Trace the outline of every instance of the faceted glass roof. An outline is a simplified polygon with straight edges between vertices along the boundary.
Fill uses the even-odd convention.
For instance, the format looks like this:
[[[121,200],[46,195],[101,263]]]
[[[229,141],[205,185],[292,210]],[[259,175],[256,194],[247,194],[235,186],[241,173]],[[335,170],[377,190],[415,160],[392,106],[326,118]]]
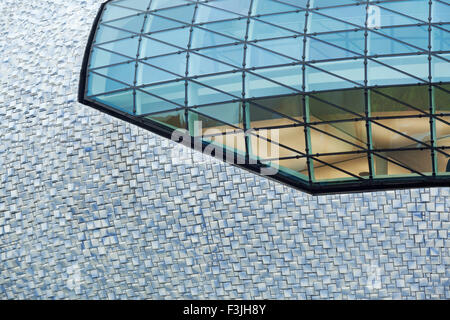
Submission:
[[[242,166],[254,171],[266,166],[279,169],[273,178],[310,192],[328,192],[377,188],[449,184],[447,168],[450,151],[450,2],[442,0],[397,0],[375,1],[341,0],[115,0],[104,3],[95,22],[86,54],[80,85],[80,101],[159,133],[182,129],[206,143],[222,147],[245,159]],[[277,148],[276,156],[264,154],[261,150]],[[194,123],[201,123],[201,128],[194,127]]]

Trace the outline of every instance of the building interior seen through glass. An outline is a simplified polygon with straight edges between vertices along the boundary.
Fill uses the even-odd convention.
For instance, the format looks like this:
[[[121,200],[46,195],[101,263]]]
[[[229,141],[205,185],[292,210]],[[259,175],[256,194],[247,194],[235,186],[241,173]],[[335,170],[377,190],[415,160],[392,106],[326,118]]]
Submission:
[[[187,0],[151,1],[118,0],[107,3],[96,31],[87,74],[86,98],[138,118],[151,120],[173,129],[187,129],[191,135],[259,161],[300,179],[320,182],[353,179],[375,179],[388,177],[449,175],[450,166],[450,3],[439,0],[360,1],[296,0],[231,0],[191,1]]]

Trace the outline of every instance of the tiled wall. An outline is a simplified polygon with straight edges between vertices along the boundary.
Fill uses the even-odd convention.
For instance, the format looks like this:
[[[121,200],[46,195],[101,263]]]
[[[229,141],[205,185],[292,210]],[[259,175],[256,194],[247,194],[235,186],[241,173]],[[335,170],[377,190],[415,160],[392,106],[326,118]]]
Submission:
[[[449,232],[450,188],[422,189],[313,197],[188,150],[155,135],[76,103],[79,71],[87,37],[100,2],[70,0],[0,0],[0,299],[87,298],[207,298],[429,298],[450,299],[450,253]]]

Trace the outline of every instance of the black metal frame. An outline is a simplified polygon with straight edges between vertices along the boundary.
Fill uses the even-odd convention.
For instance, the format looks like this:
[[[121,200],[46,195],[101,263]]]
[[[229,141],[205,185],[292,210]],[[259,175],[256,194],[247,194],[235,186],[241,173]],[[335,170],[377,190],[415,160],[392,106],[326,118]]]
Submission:
[[[369,161],[370,179],[359,177],[352,174],[357,180],[325,182],[312,182],[310,163],[313,160],[322,162],[314,157],[327,155],[329,154],[312,154],[308,142],[306,142],[306,153],[295,150],[299,155],[287,158],[307,158],[309,177],[309,181],[304,181],[287,173],[280,171],[275,176],[263,176],[265,177],[283,183],[300,190],[313,194],[341,193],[346,192],[377,191],[377,190],[411,188],[429,187],[450,186],[450,176],[444,175],[442,176],[436,175],[435,163],[433,163],[433,171],[432,175],[426,175],[416,172],[420,176],[408,177],[398,177],[380,178],[372,179],[373,175],[371,165],[370,157],[380,151],[381,150],[373,150],[373,146],[369,145],[367,149],[362,148],[360,151],[349,151],[348,153],[362,154],[367,153],[369,157]],[[174,130],[157,122],[143,117],[149,115],[134,116],[116,109],[87,97],[86,91],[90,57],[93,49],[96,32],[101,22],[101,16],[106,5],[113,0],[108,0],[100,6],[99,10],[93,24],[84,55],[80,76],[78,96],[78,102],[84,104],[122,120],[129,122],[166,138],[170,139]],[[266,167],[263,162],[259,160],[255,163],[249,160],[249,152],[246,152],[245,157],[237,153],[234,154],[235,162],[230,163],[259,175],[261,168]],[[371,88],[377,90],[378,86],[370,87],[367,84],[367,67],[366,71],[364,83],[360,88],[365,90],[366,112],[364,116],[358,115],[361,121],[368,123],[373,123],[381,117],[371,118],[367,111],[368,98],[367,95],[367,90]],[[430,113],[417,109],[423,112],[423,116],[430,118],[430,125],[433,126],[433,121],[442,121],[448,124],[449,123],[434,113],[432,102],[430,99]],[[416,141],[427,146],[425,150],[431,150],[432,154],[436,152],[441,152],[445,154],[446,147],[436,147],[433,135],[431,138],[431,146],[418,140]],[[197,150],[203,152],[211,144],[197,138],[192,138],[191,143],[191,148],[195,149],[197,146],[201,146],[201,150]],[[250,99],[245,97],[245,87],[243,87],[242,98],[236,97],[236,99],[229,101],[238,102],[251,103],[259,107],[264,109],[265,107]],[[304,130],[317,129],[313,127],[314,123],[310,122],[306,117],[301,121],[294,119],[298,126],[302,126]],[[303,81],[303,90],[290,94],[294,95],[302,94],[303,99],[309,98],[318,99],[311,95],[315,92],[304,92],[305,81]],[[254,128],[249,134],[276,144],[282,147],[286,147],[281,144],[260,136],[258,133],[254,132],[265,128]],[[303,58],[295,63],[302,66],[303,72],[303,79],[305,76],[305,66],[312,66],[305,60],[305,52],[303,52]],[[244,79],[246,73],[252,73],[253,69],[246,69],[245,62],[245,49],[243,66],[237,71],[242,72]],[[365,63],[372,58],[367,55],[367,35],[365,35],[365,47],[364,54],[361,58]],[[183,106],[181,105],[177,108],[170,111],[180,110],[184,110],[187,119],[188,105],[187,98]],[[196,50],[190,48],[191,42],[191,34],[187,50],[183,48],[187,53],[187,59],[189,59],[189,54]],[[196,77],[192,79],[188,77],[188,69],[184,77],[179,80],[186,82],[191,81],[195,81]],[[423,54],[428,56],[430,61],[432,54],[430,44]],[[325,102],[348,113],[355,113],[343,107],[331,104],[327,101]],[[307,24],[305,24],[305,33],[297,35],[307,41]],[[135,98],[135,91],[140,89],[136,84],[136,74],[132,88]],[[434,86],[440,85],[432,83],[430,77],[428,82],[422,80],[425,85],[427,82],[430,89]],[[132,59],[132,61],[146,63],[138,55]],[[431,26],[435,27],[430,20],[423,25],[428,26],[430,32]],[[247,20],[247,27],[249,23],[251,12],[242,18]],[[246,37],[242,44],[247,47],[248,35],[248,31]],[[249,147],[249,137],[246,137],[246,151]],[[300,9],[306,11],[307,18],[309,11],[309,1],[307,8]],[[407,150],[404,148],[397,149],[389,149],[389,151]],[[190,24],[190,35],[192,32],[194,21]],[[366,26],[360,30],[367,32],[367,18],[366,21]],[[248,129],[245,124],[245,107],[244,110],[244,129]],[[220,156],[213,154],[213,156],[218,157],[222,160],[227,161]],[[197,7],[199,1],[191,1]],[[227,125],[231,125],[218,119],[214,119]],[[368,5],[369,1],[365,1],[362,5]],[[279,114],[285,118],[290,118],[284,114]],[[325,134],[337,138],[329,133],[323,132]],[[134,100],[133,108],[135,111],[136,105]],[[198,110],[190,110],[200,114]],[[324,163],[332,168],[334,166],[326,163]],[[273,113],[277,113],[275,110],[269,110]],[[194,106],[195,109],[202,107],[200,106]],[[396,134],[404,135],[400,131]],[[335,154],[343,154],[343,152],[338,152]],[[353,118],[349,121],[356,121]],[[243,81],[243,86],[245,86],[245,81]],[[371,129],[367,128],[367,133]],[[186,121],[187,126],[190,122]],[[388,129],[395,132],[392,128]],[[406,136],[410,139],[415,140],[408,136]],[[394,161],[386,159],[387,160],[395,163]],[[147,15],[148,10],[144,12]],[[206,117],[213,119],[211,116]],[[142,33],[138,37],[142,37]],[[398,116],[394,118],[402,118]],[[319,122],[322,124],[327,122]]]

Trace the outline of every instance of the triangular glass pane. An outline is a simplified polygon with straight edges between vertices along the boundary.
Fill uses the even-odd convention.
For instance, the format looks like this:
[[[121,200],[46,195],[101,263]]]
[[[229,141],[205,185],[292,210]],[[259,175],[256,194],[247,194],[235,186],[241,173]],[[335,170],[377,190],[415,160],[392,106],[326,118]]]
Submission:
[[[361,5],[360,2],[362,1],[354,0],[338,0],[340,1],[332,0],[313,0],[315,1],[310,1],[310,4],[311,8],[320,8],[329,7],[333,6],[340,5],[356,4]],[[283,0],[283,1],[293,3],[297,2],[297,0],[291,0],[287,1]],[[305,2],[307,1],[302,0]]]
[[[429,117],[417,117],[415,118],[402,118],[375,120],[371,121],[372,141],[374,149],[386,149],[409,148],[421,148],[426,147],[425,144],[430,144],[430,138],[431,140]]]
[[[273,38],[293,36],[297,33],[290,31],[271,25],[270,24],[253,19],[251,19],[251,23],[250,30],[248,36],[250,41],[255,40],[271,39]]]
[[[150,35],[150,37],[167,43],[177,47],[185,49],[187,46],[189,42],[189,37],[190,33],[188,28],[185,28],[180,30],[180,29],[162,32],[158,32]]]
[[[207,117],[212,118],[219,120],[220,125],[216,123],[215,126],[219,125],[220,126],[229,125],[241,128],[243,128],[243,111],[240,103],[227,103],[225,104],[221,104],[199,108],[195,108],[195,111],[207,116]]]
[[[115,54],[108,51],[103,50],[100,48],[95,48],[92,53],[90,60],[90,68],[95,68],[113,64],[122,63],[131,60],[127,58],[120,55]]]
[[[349,31],[345,32],[340,32],[325,34],[318,35],[312,37],[314,38],[328,43],[327,47],[322,48],[322,50],[329,50],[331,53],[324,53],[318,54],[323,56],[348,57],[352,57],[360,55],[364,55],[365,43],[364,35],[364,31]],[[307,47],[314,44],[313,42],[309,43],[307,41]],[[322,44],[314,46],[319,50]],[[341,48],[337,48],[331,45],[334,45]],[[313,39],[309,38],[308,37],[308,41]],[[328,47],[331,46],[332,48]]]
[[[218,8],[233,12],[237,14],[247,16],[250,6],[250,0],[218,0],[213,2],[209,2],[210,5],[215,7]]]
[[[137,76],[136,81],[137,79],[137,84],[138,86],[167,81],[175,79],[177,77],[174,75],[169,73],[153,67],[142,63],[138,64]]]
[[[293,66],[279,67],[276,68],[264,69],[257,71],[252,71],[251,73],[247,73],[246,79],[248,82],[246,83],[247,93],[246,97],[263,97],[271,95],[281,95],[295,93],[302,90],[302,70],[300,65]],[[265,78],[265,79],[259,77],[259,75]]]
[[[205,110],[202,107],[195,110],[201,113],[189,111],[189,122],[195,127],[193,135],[196,137],[201,137],[203,141],[207,141],[219,146],[244,155],[246,151],[244,131],[241,129],[243,124],[239,123],[232,125],[227,125],[215,117],[213,112]],[[234,115],[239,115],[239,103],[229,103],[215,106],[217,108],[228,109],[228,112]],[[205,151],[206,153],[214,151],[213,148],[209,147]],[[206,115],[202,114],[204,111],[214,118],[211,118]],[[224,151],[216,149],[216,156],[218,156],[217,152]],[[230,155],[223,154],[224,157],[230,157]]]
[[[290,94],[296,92],[295,90],[283,85],[283,83],[279,84],[267,79],[273,80],[266,71],[263,75],[265,76],[269,79],[259,77],[258,75],[263,73],[250,73],[246,72],[246,98],[255,98],[269,96]],[[276,70],[271,72],[277,72]]]
[[[447,25],[448,30],[443,30],[439,28],[433,27],[432,30],[432,51],[450,51],[450,24]]]
[[[449,22],[450,10],[450,2],[447,4],[442,3],[437,1],[433,1],[432,8],[433,11],[432,16],[432,22],[435,23],[444,22],[442,23],[447,23]],[[447,29],[449,28],[448,26]]]
[[[188,5],[167,9],[157,10],[156,14],[172,19],[179,21],[177,22],[182,22],[190,24],[192,21],[194,14],[195,9],[195,5],[191,4],[193,5]]]
[[[248,68],[257,67],[269,66],[274,65],[279,65],[292,63],[294,60],[287,58],[273,52],[268,51],[260,48],[253,45],[249,45],[247,51],[247,59],[246,64]]]
[[[260,41],[256,44],[261,47],[268,49],[297,60],[301,60],[303,52],[303,38],[289,38],[276,40],[264,41]],[[282,60],[288,63],[286,59],[282,57]],[[273,55],[268,50],[267,53]]]
[[[133,115],[133,104],[134,106],[133,90],[126,91],[110,94],[101,95],[94,98],[95,100],[114,108],[125,112]]]
[[[214,3],[213,2],[209,2],[205,5],[199,3],[198,11],[197,12],[195,22],[198,23],[204,23],[223,20],[236,19],[240,17],[240,15],[222,10],[215,8],[210,5]]]
[[[305,21],[305,14],[304,10],[299,12],[281,13],[279,14],[266,16],[258,17],[259,20],[262,20],[290,30],[295,31],[299,33],[304,33]]]
[[[179,52],[180,50],[174,47],[146,37],[143,37],[142,40],[141,45],[141,49],[140,58],[144,58],[156,56]]]
[[[348,119],[356,119],[365,116],[365,104],[364,89],[350,89],[348,90],[341,90],[315,93],[310,95],[309,101],[310,122],[332,121]]]
[[[133,63],[123,63],[123,64],[97,69],[96,70],[97,73],[110,77],[121,82],[127,83],[130,85],[132,85],[134,81],[135,68],[135,64]]]
[[[140,115],[158,112],[172,110],[180,107],[167,101],[139,90],[136,90],[136,115]]]
[[[282,160],[276,162],[276,167],[274,168],[278,168],[278,170],[282,172],[287,173],[303,180],[307,181],[309,176],[308,171],[307,162],[306,158],[302,158],[298,159],[294,159]]]
[[[192,1],[186,0],[169,0],[171,1],[163,0],[159,0],[157,1],[153,0],[151,4],[150,10],[156,10],[183,5],[187,5],[186,4],[191,2]]]
[[[400,84],[417,83],[421,82],[421,78],[425,83],[429,73],[427,55],[421,55],[419,56],[406,56],[385,58],[373,59],[369,59],[368,65],[369,83],[371,85],[381,85]],[[377,61],[378,61],[384,64],[377,63]],[[398,69],[398,71],[392,68]]]
[[[121,0],[114,3],[116,4],[130,8],[138,9],[143,11],[147,10],[147,9],[151,2],[151,0]]]
[[[102,93],[109,92],[126,88],[128,87],[126,84],[120,83],[113,80],[91,72],[90,74],[89,72],[88,83],[88,89],[87,94],[88,96],[101,94]]]
[[[375,117],[378,116],[406,115],[417,114],[423,114],[420,110],[428,112],[430,103],[428,85],[413,85],[411,86],[394,86],[382,88],[373,88],[370,92],[370,100],[371,116]],[[419,110],[413,109],[415,108],[419,109]]]
[[[340,89],[362,86],[364,79],[364,63],[362,59],[356,60],[348,60],[332,62],[311,64],[306,66],[306,70],[307,82],[306,86],[308,91],[318,90],[319,91],[325,90]]]
[[[196,76],[200,75],[231,71],[231,70],[236,69],[231,66],[203,57],[194,53],[192,53],[189,58],[189,62],[190,66],[189,69],[189,76]]]
[[[393,54],[417,52],[422,51],[426,51],[428,46],[428,32],[427,27],[422,27],[414,26],[412,27],[407,27],[385,28],[369,33],[369,46],[371,55],[382,54]],[[382,35],[388,36],[386,38]],[[387,38],[389,37],[394,39]]]
[[[276,122],[280,125],[295,124],[303,123],[303,104],[301,95],[291,95],[272,98],[256,99],[249,102],[250,116],[250,126],[253,128],[262,127],[269,123]],[[271,112],[272,109],[275,112]]]
[[[306,155],[305,146],[306,139],[305,139],[304,127],[286,127],[288,128],[276,129],[270,129],[252,130],[252,134],[250,136],[252,156],[258,159],[265,160],[270,160],[272,166],[280,163],[280,159],[288,157],[293,157],[293,159],[287,160],[283,160],[285,165],[288,165],[292,170],[301,171],[307,169],[306,158],[296,159],[295,157],[300,157]],[[262,161],[267,164],[267,161]]]
[[[243,40],[245,36],[247,20],[243,19],[235,20],[211,23],[202,25],[206,29],[218,32],[240,40]]]
[[[209,104],[220,102],[229,101],[237,98],[229,95],[225,92],[218,91],[211,87],[207,87],[200,84],[202,83],[189,81],[188,84],[188,105],[193,106]],[[204,81],[204,77],[198,80],[200,81]]]
[[[194,27],[192,38],[192,43],[191,48],[199,48],[215,46],[219,45],[228,44],[236,42],[236,40],[203,29],[196,28]]]
[[[147,22],[145,28],[145,33],[151,33],[179,27],[185,26],[184,24],[167,19],[162,17],[156,16],[150,13],[147,17]]]
[[[315,33],[359,28],[363,28],[365,24],[366,13],[365,6],[359,5],[357,6],[337,7],[335,8],[325,9],[317,11],[313,11],[311,15],[311,24],[308,33]]]
[[[136,33],[140,33],[143,27],[145,14],[141,14],[132,16],[132,17],[125,18],[114,21],[112,21],[107,23],[108,26],[116,27],[128,31]]]
[[[348,51],[329,44],[322,41],[317,40],[313,38],[308,38],[307,44],[308,48],[308,56],[307,61],[316,61],[332,59],[337,59],[351,57],[359,55]]]
[[[242,80],[242,72],[233,72],[231,73],[223,74],[212,76],[206,77],[202,77],[200,81],[200,78],[198,81],[206,85],[217,89],[227,93],[233,96],[232,99],[238,98],[242,98],[242,87],[243,89]],[[196,103],[194,104],[205,104],[203,103]],[[188,104],[192,105],[191,103]]]
[[[243,60],[243,55],[244,51],[243,49],[243,45],[233,45],[229,46],[226,46],[218,48],[204,49],[196,51],[190,56],[193,57],[197,54],[208,57],[209,57],[218,61],[211,60],[208,63],[220,64],[215,68],[219,69],[223,68],[220,62],[221,62],[235,66],[234,68],[230,66],[229,67],[233,69],[238,68],[242,68]],[[196,65],[192,62],[190,65],[190,70],[194,71],[194,70],[202,68],[204,66]]]
[[[184,77],[186,72],[186,53],[182,53],[178,54],[168,55],[154,58],[146,59],[146,63],[150,64],[174,74],[173,76]]]
[[[367,139],[366,122],[361,120],[359,121],[335,122],[311,125],[310,138],[311,136],[311,152],[315,154],[348,152],[353,151],[360,151],[367,148]],[[341,155],[337,155],[335,160],[344,160],[345,158]]]
[[[283,12],[292,11],[297,9],[297,7],[292,6],[275,1],[271,0],[266,0],[268,1],[256,1],[255,7],[253,10],[252,15],[259,15],[275,13],[279,12]],[[294,1],[294,5],[298,5],[302,6],[306,5],[301,2],[305,2],[305,0],[301,0],[299,1]]]
[[[343,159],[339,159],[339,156],[327,156],[317,157],[312,161],[314,170],[314,181],[331,181],[337,179],[359,179],[356,177],[367,178],[369,170],[368,165],[367,154],[362,153],[362,154],[341,155]]]
[[[450,84],[439,84],[441,85],[434,86],[433,89],[434,94],[435,112],[439,114],[441,113],[444,114],[450,114]]]
[[[428,22],[429,9],[429,5],[428,1],[418,0],[409,0],[408,3],[402,2],[385,2],[378,5],[381,9],[381,16],[382,26],[402,25],[409,24],[415,24],[419,23],[418,19],[423,22]]]
[[[432,58],[432,81],[435,82],[449,82],[450,80],[450,72],[449,68],[450,64],[450,54],[441,54],[439,55],[434,55]]]
[[[439,175],[445,175],[450,176],[450,160],[448,156],[446,154],[438,153],[437,156],[437,170]],[[437,142],[437,146],[443,148],[441,147],[445,147],[446,152],[449,153],[448,151],[450,146],[450,134],[446,134],[448,135],[446,137],[438,138]],[[447,121],[450,121],[450,117],[447,117]]]
[[[152,120],[167,126],[173,129],[186,129],[186,119],[184,110],[180,110],[178,111],[165,112],[158,114],[157,114],[150,116],[144,117],[147,119]]]
[[[133,38],[129,38],[104,44],[99,45],[100,49],[101,48],[107,49],[126,56],[132,58],[130,59],[134,59],[136,56],[138,48],[138,41],[137,37]]]
[[[129,9],[115,6],[111,5],[107,5],[102,15],[102,22],[106,23],[106,22],[117,19],[133,15],[136,15],[136,10]]]
[[[125,38],[133,36],[135,34],[128,32],[124,31],[113,28],[106,25],[101,25],[99,29],[97,30],[96,35],[95,44],[99,44],[110,41],[116,41],[116,40]]]
[[[163,98],[171,102],[179,107],[184,107],[185,103],[185,85],[184,81],[174,81],[176,82],[171,82],[158,85],[154,85],[146,87],[141,89],[142,90]]]
[[[375,170],[375,176],[381,178],[389,176],[419,175],[410,171],[413,170],[425,174],[430,174],[432,170],[431,150],[427,149],[423,150],[417,150],[399,151],[377,152],[373,155],[374,166]]]

